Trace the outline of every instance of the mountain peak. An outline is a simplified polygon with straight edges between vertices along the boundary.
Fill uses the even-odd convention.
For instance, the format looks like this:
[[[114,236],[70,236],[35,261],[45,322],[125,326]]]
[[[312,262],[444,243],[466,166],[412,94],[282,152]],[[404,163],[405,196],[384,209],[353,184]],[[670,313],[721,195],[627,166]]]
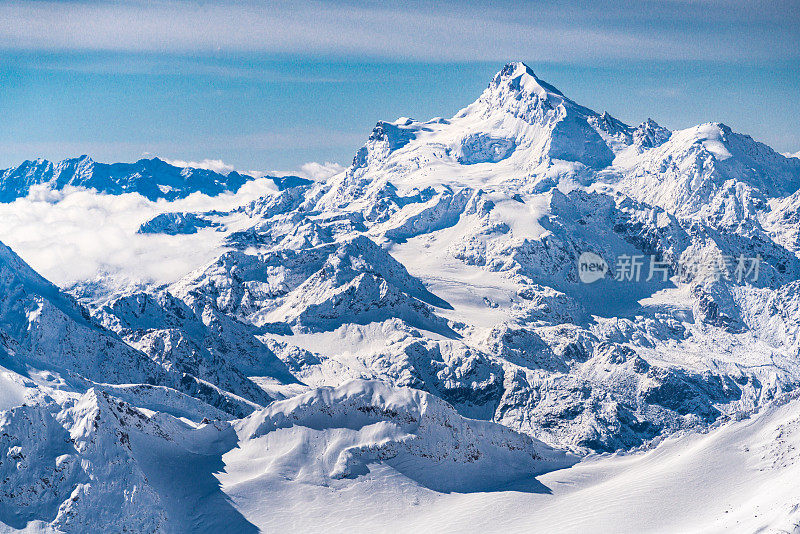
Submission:
[[[667,141],[672,135],[671,131],[663,127],[651,118],[648,119],[635,128],[633,132],[633,142],[641,148],[653,148],[661,145]]]
[[[531,76],[535,78],[535,75],[533,71],[528,65],[523,62],[519,61],[513,61],[505,64],[501,70],[496,76],[496,78],[506,76],[514,76],[524,74]]]
[[[524,92],[530,94],[535,94],[541,98],[546,100],[549,95],[565,96],[558,89],[537,77],[531,68],[521,61],[507,63],[495,76],[490,84],[490,88],[497,88],[502,87],[507,88],[516,93]]]

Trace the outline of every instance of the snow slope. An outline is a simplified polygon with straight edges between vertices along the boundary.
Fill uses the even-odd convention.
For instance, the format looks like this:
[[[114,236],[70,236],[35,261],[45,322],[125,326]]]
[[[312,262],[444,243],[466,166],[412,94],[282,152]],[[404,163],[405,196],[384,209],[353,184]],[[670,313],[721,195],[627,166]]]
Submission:
[[[256,527],[230,503],[226,482],[234,480],[237,493],[249,486],[251,495],[261,494],[255,487],[292,479],[305,485],[327,484],[331,481],[363,477],[373,464],[387,465],[439,491],[491,486],[571,464],[576,459],[495,423],[464,419],[443,401],[420,391],[396,389],[377,382],[353,381],[336,389],[323,388],[280,402],[235,423],[219,422],[190,423],[161,413],[136,408],[113,396],[93,389],[80,396],[0,412],[0,476],[4,482],[0,494],[0,531],[29,527],[81,533],[101,525],[104,530],[144,532],[205,532],[222,529],[228,532],[256,532]]]
[[[467,492],[441,493],[422,487],[390,469],[375,469],[371,475],[350,484],[300,485],[277,479],[267,487],[271,497],[269,508],[261,507],[253,497],[257,492],[244,491],[236,484],[222,486],[249,520],[268,532],[289,524],[295,532],[324,528],[332,532],[372,531],[385,532],[608,532],[795,532],[800,524],[800,489],[797,485],[800,436],[798,400],[778,402],[752,417],[724,424],[710,432],[671,437],[649,450],[629,454],[592,456],[567,469],[553,471],[508,487]]]
[[[0,495],[0,521],[7,526],[4,531],[26,527],[56,529],[60,532],[86,532],[101,528],[108,531],[155,532],[185,532],[194,522],[204,529],[218,527],[236,516],[216,489],[217,483],[211,474],[219,465],[219,454],[235,441],[235,435],[226,423],[192,425],[161,413],[145,412],[103,392],[90,389],[87,393],[58,405],[53,403],[15,408],[0,415],[1,445],[6,453],[0,461],[0,474],[4,481]]]
[[[222,484],[239,485],[236,470],[245,470],[244,484],[251,485],[267,476],[293,479],[311,484],[323,484],[332,479],[357,478],[370,472],[371,463],[385,464],[423,485],[440,492],[473,491],[483,487],[490,487],[570,464],[574,459],[524,435],[491,422],[463,419],[451,406],[432,395],[407,388],[395,389],[377,381],[350,381],[337,388],[320,388],[287,400],[277,402],[236,424],[240,442],[248,442],[226,456],[227,473]],[[257,463],[263,465],[263,474],[255,480],[251,477]]]

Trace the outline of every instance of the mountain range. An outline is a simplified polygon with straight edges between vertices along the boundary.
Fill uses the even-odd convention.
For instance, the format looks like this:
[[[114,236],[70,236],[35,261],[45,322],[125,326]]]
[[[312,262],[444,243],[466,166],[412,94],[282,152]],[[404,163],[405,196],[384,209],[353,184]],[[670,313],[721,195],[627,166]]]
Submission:
[[[62,289],[45,280],[4,244],[0,249],[0,525],[82,533],[100,522],[115,531],[268,531],[293,522],[296,529],[388,529],[454,531],[482,522],[496,506],[495,528],[584,531],[589,523],[626,531],[656,530],[795,529],[800,519],[800,493],[784,486],[796,476],[800,429],[800,162],[718,122],[672,132],[649,119],[636,127],[581,106],[518,62],[504,65],[477,100],[448,119],[379,121],[346,170],[324,181],[274,177],[276,191],[231,210],[165,213],[141,223],[140,234],[196,234],[219,242],[218,258],[165,285],[153,284],[122,291],[89,279]],[[34,185],[90,187],[104,194],[137,193],[152,200],[237,191],[250,177],[172,166],[157,158],[129,164],[98,164],[85,157],[54,164],[39,160],[0,173],[0,202],[25,197]],[[588,256],[601,274],[589,284],[581,275]],[[623,510],[638,510],[627,527],[617,523]],[[663,516],[664,493],[673,496],[671,517]]]
[[[84,155],[77,158],[73,158],[54,163],[43,159],[25,161],[18,166],[0,171],[0,203],[7,203],[27,196],[35,186],[43,186],[55,191],[60,191],[67,187],[92,189],[105,194],[117,195],[127,193],[137,193],[152,201],[160,199],[171,200],[184,198],[193,193],[199,193],[214,196],[224,193],[235,193],[247,182],[252,180],[253,176],[232,171],[226,174],[207,169],[188,167],[178,167],[158,158],[142,159],[134,163],[117,163],[109,164],[96,162]],[[294,176],[265,176],[281,188],[311,183],[306,179]]]

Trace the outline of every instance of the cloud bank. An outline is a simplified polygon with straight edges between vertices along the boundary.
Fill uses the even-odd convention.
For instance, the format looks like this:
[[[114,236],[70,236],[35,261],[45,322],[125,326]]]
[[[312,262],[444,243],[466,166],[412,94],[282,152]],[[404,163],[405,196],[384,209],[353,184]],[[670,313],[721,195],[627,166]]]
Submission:
[[[246,183],[237,193],[211,197],[196,193],[182,200],[152,202],[137,194],[107,195],[76,188],[54,191],[41,187],[34,188],[29,196],[8,204],[0,204],[0,241],[9,246],[41,274],[58,285],[66,286],[79,281],[92,280],[104,275],[113,275],[131,283],[146,284],[159,284],[172,282],[194,269],[214,259],[221,249],[223,235],[211,229],[205,229],[196,234],[183,236],[140,235],[135,233],[141,224],[160,213],[175,211],[203,211],[213,209],[228,210],[254,199],[276,191],[274,183],[266,179],[259,179]]]

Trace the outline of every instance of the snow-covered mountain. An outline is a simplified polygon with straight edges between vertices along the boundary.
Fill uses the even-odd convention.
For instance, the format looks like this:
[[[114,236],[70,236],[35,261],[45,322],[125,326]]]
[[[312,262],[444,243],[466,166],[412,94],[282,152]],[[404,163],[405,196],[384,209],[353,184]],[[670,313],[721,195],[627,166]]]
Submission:
[[[183,337],[199,332],[184,304],[175,311],[185,329],[176,333],[164,326],[163,332],[146,328],[147,316],[136,323],[125,312],[127,303],[142,315],[149,311],[148,303],[164,316],[169,315],[153,301],[132,296],[115,301],[115,325],[122,323],[121,332],[132,338],[128,343],[113,332],[103,327],[83,306],[38,275],[5,245],[0,245],[0,364],[21,377],[28,377],[21,382],[41,384],[57,385],[65,390],[80,392],[94,386],[131,398],[141,395],[139,406],[148,407],[152,401],[161,409],[164,398],[194,397],[208,408],[210,414],[219,414],[221,410],[232,415],[246,415],[272,398],[243,375],[242,371],[216,353],[204,349],[201,341],[193,343]],[[265,346],[255,343],[263,349],[260,354],[253,350],[251,357],[260,361],[265,369],[275,370],[276,378],[294,381],[287,373],[279,374],[282,366]],[[215,335],[212,342],[226,346],[224,336]],[[37,390],[26,392],[37,396]],[[167,299],[165,307],[173,302]]]
[[[139,233],[173,239],[196,233],[216,242],[218,258],[163,286],[148,284],[121,292],[91,279],[77,284],[66,294],[39,276],[8,248],[0,245],[0,410],[0,476],[24,489],[0,500],[0,521],[11,528],[37,527],[79,531],[98,519],[120,530],[207,531],[226,523],[232,531],[268,530],[286,522],[310,529],[307,502],[328,529],[345,530],[348,519],[375,530],[397,521],[411,531],[418,516],[435,525],[468,525],[493,504],[507,508],[509,528],[578,531],[591,522],[621,531],[658,530],[656,512],[619,526],[619,506],[657,508],[644,494],[674,491],[681,476],[695,485],[680,489],[731,521],[685,506],[682,511],[697,523],[673,522],[677,531],[737,525],[783,528],[795,521],[800,494],[776,488],[795,474],[797,388],[800,377],[800,161],[718,123],[672,132],[649,119],[635,127],[579,105],[520,63],[509,63],[495,76],[477,100],[449,119],[380,121],[346,170],[322,182],[277,178],[275,191],[232,210],[163,213],[141,225]],[[235,190],[237,177],[213,178],[214,189],[185,169],[176,183],[98,165],[35,163],[39,171],[4,173],[8,200],[25,194],[32,183],[90,186],[107,193],[129,191],[159,199]],[[687,475],[716,451],[736,465],[739,491]],[[573,524],[563,524],[564,511],[581,509],[578,492],[596,503]],[[385,511],[364,511],[361,501],[378,498]],[[718,511],[709,495],[743,508]],[[739,513],[757,504],[763,524]],[[612,493],[638,496],[607,505]],[[590,281],[580,269],[591,260],[595,276]],[[170,167],[158,159],[134,165]]]
[[[188,167],[178,167],[158,158],[142,159],[134,163],[98,163],[85,155],[55,163],[43,159],[25,161],[21,165],[0,171],[0,202],[6,203],[27,196],[33,186],[45,185],[56,192],[68,186],[92,189],[102,193],[116,195],[126,193],[137,193],[151,200],[163,199],[170,200],[184,198],[190,194],[197,192],[212,196],[227,192],[236,192],[253,177],[233,171],[223,174],[207,169]],[[310,183],[306,179],[294,176],[270,177],[279,188]]]

